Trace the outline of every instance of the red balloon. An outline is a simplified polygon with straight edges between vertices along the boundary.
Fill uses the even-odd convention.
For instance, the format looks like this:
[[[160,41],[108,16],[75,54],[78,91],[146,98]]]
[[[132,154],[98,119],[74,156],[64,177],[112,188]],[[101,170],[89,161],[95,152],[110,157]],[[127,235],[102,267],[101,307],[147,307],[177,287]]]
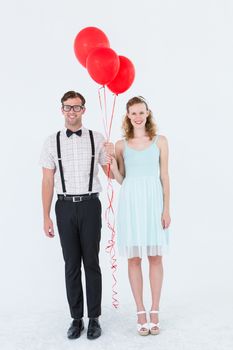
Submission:
[[[77,34],[77,35],[74,42],[74,51],[77,58],[80,63],[85,67],[86,67],[86,59],[92,49],[99,47],[110,47],[110,44],[108,39],[104,32],[99,29],[95,27],[87,27],[83,29]]]
[[[107,86],[109,90],[118,95],[119,94],[124,92],[129,89],[133,82],[135,77],[135,69],[133,63],[127,58],[123,56],[119,56],[120,63],[120,67],[118,72],[114,80],[110,82]]]
[[[120,64],[119,58],[115,51],[109,48],[101,47],[102,48],[97,48],[91,51],[87,58],[86,62],[86,66],[89,73],[93,80],[102,85],[108,84],[110,82],[115,78],[118,72]]]

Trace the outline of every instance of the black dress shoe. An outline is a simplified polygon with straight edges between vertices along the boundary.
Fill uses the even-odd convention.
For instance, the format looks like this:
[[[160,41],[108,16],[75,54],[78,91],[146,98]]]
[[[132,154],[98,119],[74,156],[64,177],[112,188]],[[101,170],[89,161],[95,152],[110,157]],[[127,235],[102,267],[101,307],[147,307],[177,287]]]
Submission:
[[[81,333],[84,329],[84,326],[83,319],[74,319],[71,324],[67,332],[67,337],[70,339],[75,339],[80,337]]]
[[[98,318],[90,318],[89,321],[87,333],[87,338],[91,340],[95,339],[99,337],[100,337],[101,333],[101,329]]]

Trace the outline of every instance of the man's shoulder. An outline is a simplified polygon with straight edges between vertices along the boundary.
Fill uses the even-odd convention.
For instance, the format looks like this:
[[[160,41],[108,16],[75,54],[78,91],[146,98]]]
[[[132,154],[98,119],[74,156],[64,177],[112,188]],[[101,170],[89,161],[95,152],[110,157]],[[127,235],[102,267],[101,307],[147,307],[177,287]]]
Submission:
[[[44,144],[48,146],[48,147],[51,146],[55,145],[56,144],[56,140],[58,131],[54,133],[52,134],[51,134],[45,138]]]
[[[102,133],[98,131],[90,129],[85,129],[87,130],[88,133],[89,131],[90,130],[91,130],[93,134],[95,140],[99,141],[103,141],[105,139]]]
[[[104,139],[104,137],[102,133],[98,131],[93,131],[94,136],[99,138]]]
[[[55,140],[57,135],[57,131],[56,133],[50,134],[49,137],[48,135],[46,139],[49,143],[50,140],[50,142]]]

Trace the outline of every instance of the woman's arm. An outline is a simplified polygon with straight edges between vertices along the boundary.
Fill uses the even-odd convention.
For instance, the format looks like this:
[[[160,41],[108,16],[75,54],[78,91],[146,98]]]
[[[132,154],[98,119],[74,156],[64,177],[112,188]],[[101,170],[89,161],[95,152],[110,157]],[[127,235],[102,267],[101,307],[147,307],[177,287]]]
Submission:
[[[167,228],[170,224],[171,219],[170,218],[170,186],[169,182],[168,165],[168,153],[169,155],[168,147],[168,143],[166,137],[162,136],[160,136],[158,142],[158,146],[160,149],[160,177],[162,185],[163,191],[163,207],[162,224],[164,228]]]

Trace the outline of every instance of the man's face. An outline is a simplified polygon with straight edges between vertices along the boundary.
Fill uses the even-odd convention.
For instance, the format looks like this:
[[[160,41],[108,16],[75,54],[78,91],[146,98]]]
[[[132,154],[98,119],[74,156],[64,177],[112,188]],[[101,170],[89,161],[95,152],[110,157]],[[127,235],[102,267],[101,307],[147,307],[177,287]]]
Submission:
[[[71,127],[72,128],[80,127],[82,124],[82,115],[83,115],[85,111],[85,107],[82,106],[82,103],[80,98],[76,97],[77,98],[70,98],[66,100],[63,104],[62,109],[61,109],[63,114],[65,118],[65,124],[67,128]]]

